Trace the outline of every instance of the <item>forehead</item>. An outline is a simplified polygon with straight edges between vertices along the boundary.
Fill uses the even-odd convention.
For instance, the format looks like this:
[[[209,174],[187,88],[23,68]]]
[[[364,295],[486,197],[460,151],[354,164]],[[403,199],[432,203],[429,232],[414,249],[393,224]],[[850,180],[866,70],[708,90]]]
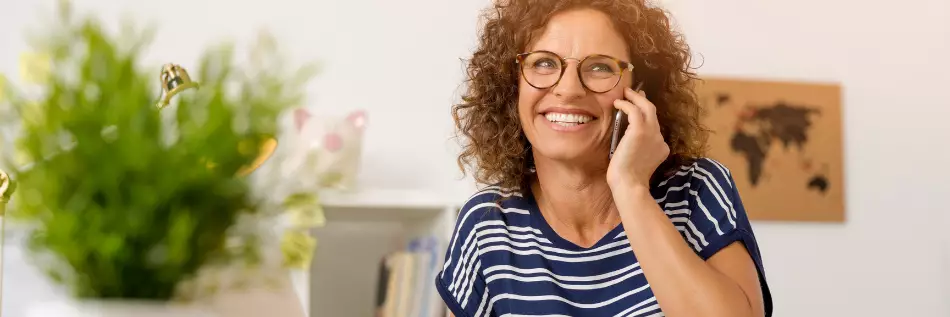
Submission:
[[[627,46],[621,35],[616,29],[608,16],[600,11],[586,8],[566,11],[553,16],[537,36],[529,45],[528,50],[546,50],[554,52],[564,57],[582,58],[592,54],[604,54],[625,60],[629,58]]]

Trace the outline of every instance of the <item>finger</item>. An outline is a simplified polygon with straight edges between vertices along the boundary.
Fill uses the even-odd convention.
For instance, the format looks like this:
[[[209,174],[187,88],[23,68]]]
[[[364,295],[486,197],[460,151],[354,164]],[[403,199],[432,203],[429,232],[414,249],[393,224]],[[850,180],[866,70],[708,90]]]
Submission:
[[[644,122],[644,115],[642,111],[635,105],[628,100],[624,100],[618,99],[613,102],[614,107],[627,114],[629,123],[638,125]]]
[[[637,92],[630,88],[626,88],[624,92],[625,97],[638,108],[643,114],[645,122],[651,126],[659,127],[655,105],[645,97],[645,94],[641,91]]]

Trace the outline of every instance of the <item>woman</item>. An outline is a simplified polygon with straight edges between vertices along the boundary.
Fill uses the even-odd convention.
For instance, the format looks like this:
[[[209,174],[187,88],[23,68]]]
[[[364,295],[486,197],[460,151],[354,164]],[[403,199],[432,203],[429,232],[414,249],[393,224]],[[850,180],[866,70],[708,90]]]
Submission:
[[[477,192],[462,208],[447,250],[445,264],[434,283],[454,316],[709,316],[748,317],[771,315],[771,299],[754,235],[728,169],[714,160],[702,157],[706,132],[700,125],[698,100],[691,88],[695,77],[688,69],[689,48],[671,28],[663,10],[645,5],[643,0],[512,0],[499,2],[488,13],[478,48],[468,66],[469,84],[462,103],[452,109],[459,131],[468,139],[459,158],[460,166],[473,165],[478,182],[494,185]],[[608,156],[614,110],[625,111],[631,122],[612,157]],[[642,92],[631,89],[642,82]]]

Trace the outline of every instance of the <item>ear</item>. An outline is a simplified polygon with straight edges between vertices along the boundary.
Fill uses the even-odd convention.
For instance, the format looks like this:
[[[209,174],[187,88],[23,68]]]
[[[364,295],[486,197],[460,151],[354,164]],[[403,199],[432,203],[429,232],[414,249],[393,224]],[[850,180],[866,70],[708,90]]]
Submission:
[[[299,108],[294,111],[294,121],[297,132],[300,132],[305,123],[310,119],[311,115],[305,108]]]
[[[357,110],[350,113],[347,117],[347,121],[351,126],[355,128],[361,132],[364,131],[367,123],[367,115],[365,110]]]

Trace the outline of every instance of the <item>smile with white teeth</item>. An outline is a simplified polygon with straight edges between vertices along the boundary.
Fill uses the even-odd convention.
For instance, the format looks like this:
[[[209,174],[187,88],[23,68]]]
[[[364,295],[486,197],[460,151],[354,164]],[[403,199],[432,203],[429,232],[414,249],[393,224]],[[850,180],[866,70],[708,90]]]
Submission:
[[[581,114],[570,114],[550,112],[550,113],[545,114],[545,118],[549,121],[562,126],[569,127],[584,124],[594,119],[592,116]]]

